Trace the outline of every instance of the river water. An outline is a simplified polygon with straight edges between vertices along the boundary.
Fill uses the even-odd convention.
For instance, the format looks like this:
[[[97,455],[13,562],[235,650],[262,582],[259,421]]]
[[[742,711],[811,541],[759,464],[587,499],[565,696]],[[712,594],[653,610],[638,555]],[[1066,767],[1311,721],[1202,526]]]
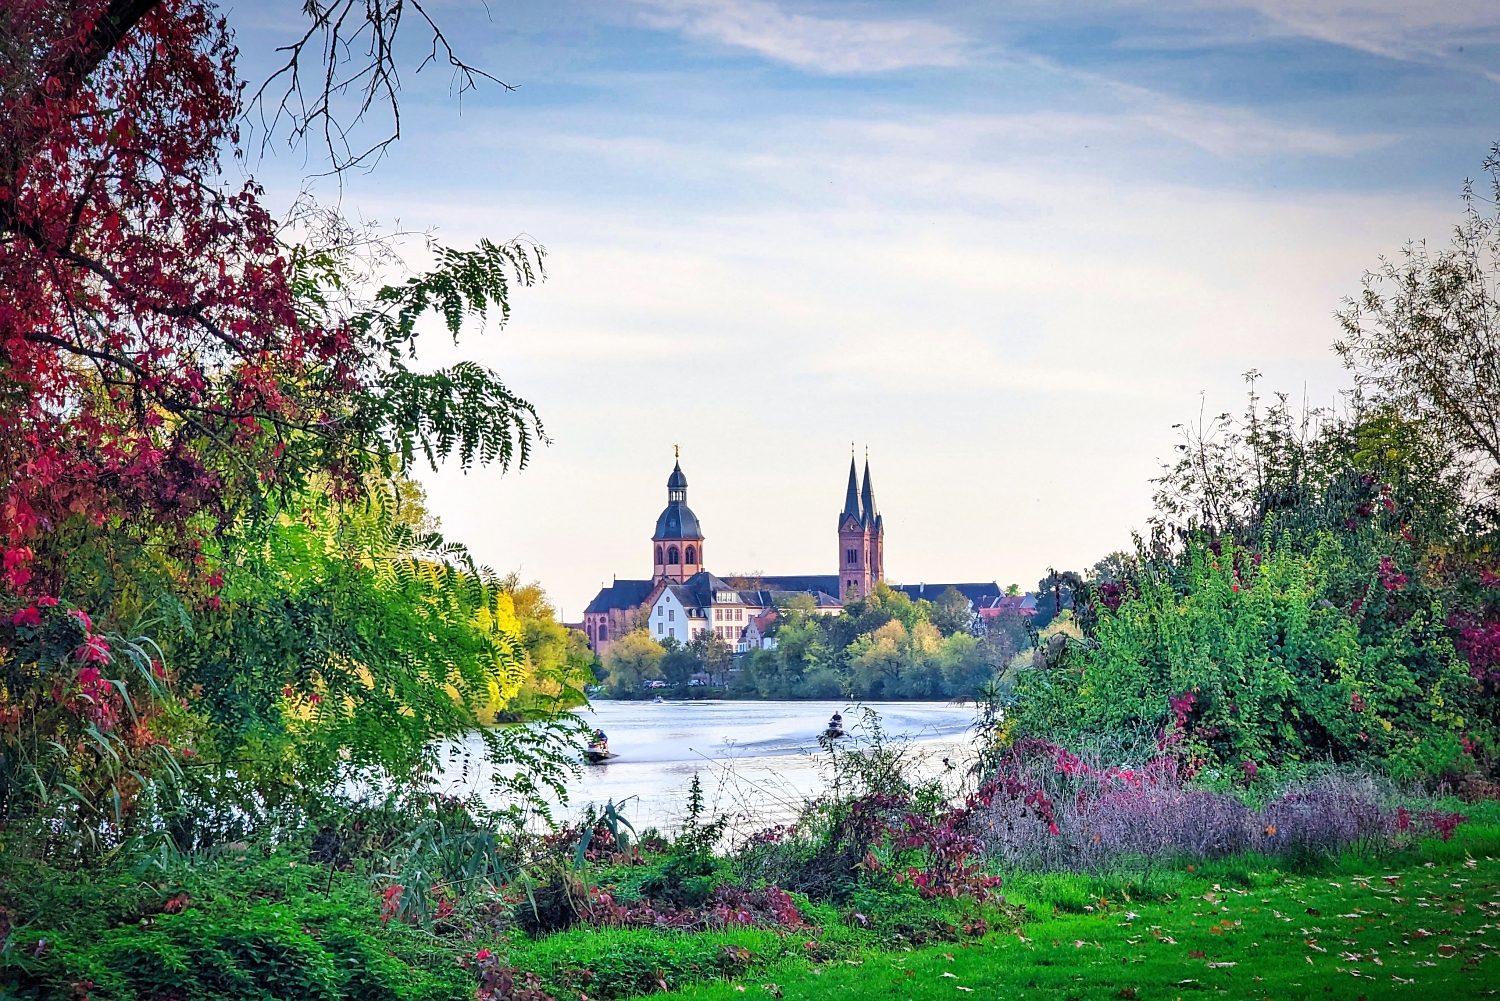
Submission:
[[[682,823],[691,778],[699,773],[709,813],[730,815],[732,831],[746,832],[793,819],[805,799],[822,793],[825,780],[817,738],[834,712],[842,712],[849,735],[844,745],[866,743],[871,736],[861,710],[846,703],[826,701],[668,701],[660,703],[600,700],[583,712],[585,720],[607,732],[610,750],[620,755],[605,764],[585,767],[573,784],[563,816],[575,815],[587,805],[614,801],[639,832],[652,825],[668,831]],[[960,770],[971,752],[972,707],[928,702],[865,703],[877,714],[886,739],[906,743],[911,761],[909,779],[955,772],[945,767],[944,759]],[[484,784],[476,780],[471,789],[484,795]],[[455,782],[447,787],[461,793],[470,791]]]

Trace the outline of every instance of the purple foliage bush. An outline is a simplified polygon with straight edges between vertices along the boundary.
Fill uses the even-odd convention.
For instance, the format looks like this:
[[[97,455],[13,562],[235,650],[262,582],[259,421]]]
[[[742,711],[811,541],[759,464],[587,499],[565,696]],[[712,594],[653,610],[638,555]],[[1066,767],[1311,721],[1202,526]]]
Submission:
[[[1180,858],[1213,859],[1248,851],[1276,856],[1334,852],[1353,843],[1376,841],[1392,845],[1435,833],[1447,838],[1463,817],[1397,806],[1394,790],[1368,776],[1335,772],[1289,787],[1257,809],[1230,793],[1188,786],[1177,759],[1162,754],[1138,768],[1104,767],[1086,762],[1065,749],[1040,741],[1022,742],[1002,756],[996,774],[981,791],[970,817],[971,830],[984,841],[986,856],[1005,865],[1029,869],[1097,871],[1131,861],[1149,866]]]

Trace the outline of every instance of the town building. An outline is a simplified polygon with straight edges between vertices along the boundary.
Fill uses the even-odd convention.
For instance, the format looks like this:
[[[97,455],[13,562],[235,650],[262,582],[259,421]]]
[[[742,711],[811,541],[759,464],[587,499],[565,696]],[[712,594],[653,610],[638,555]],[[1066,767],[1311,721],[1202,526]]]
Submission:
[[[659,516],[651,540],[651,579],[616,580],[600,590],[585,610],[583,627],[594,650],[603,657],[610,645],[634,629],[643,629],[655,639],[689,643],[705,631],[725,641],[737,654],[775,644],[765,635],[779,605],[795,595],[805,595],[819,614],[840,615],[845,602],[864,598],[884,577],[884,522],[876,504],[868,460],[861,477],[851,456],[845,503],[838,522],[838,573],[823,575],[766,575],[717,577],[706,569],[705,536],[698,519],[687,503],[688,481],[677,460],[667,482],[667,504]],[[960,590],[976,611],[1003,594],[996,583],[895,585],[914,599],[934,600],[951,587]]]

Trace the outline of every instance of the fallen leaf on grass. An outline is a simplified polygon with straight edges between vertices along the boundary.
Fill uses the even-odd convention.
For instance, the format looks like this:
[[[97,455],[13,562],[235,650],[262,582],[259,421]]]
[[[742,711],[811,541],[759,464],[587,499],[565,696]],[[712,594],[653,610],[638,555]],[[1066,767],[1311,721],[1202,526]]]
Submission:
[[[767,991],[777,998],[781,998],[784,996],[780,986],[773,983],[761,985],[762,989]]]
[[[1115,993],[1114,997],[1120,999],[1133,999],[1137,997],[1137,993],[1135,988],[1123,988]]]
[[[1238,963],[1234,961],[1228,961],[1226,962],[1211,962],[1206,965],[1211,969],[1235,967]]]
[[[944,978],[952,978],[956,979],[956,975],[950,972],[943,972],[940,976]]]
[[[1189,959],[1201,959],[1205,958],[1206,954],[1203,950],[1192,950],[1189,954]]]
[[[1415,982],[1413,977],[1413,979],[1402,978],[1392,973],[1392,980],[1398,983],[1405,984],[1411,984]]]
[[[958,990],[968,992],[973,992],[973,989],[960,985],[956,985]]]

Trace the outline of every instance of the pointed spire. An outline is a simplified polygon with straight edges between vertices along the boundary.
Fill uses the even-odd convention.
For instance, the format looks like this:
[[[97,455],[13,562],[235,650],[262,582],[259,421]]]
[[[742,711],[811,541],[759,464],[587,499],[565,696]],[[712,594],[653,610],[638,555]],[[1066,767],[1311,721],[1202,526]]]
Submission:
[[[863,478],[863,486],[861,492],[862,522],[868,527],[873,527],[876,523],[879,516],[875,503],[868,459],[866,456]],[[851,487],[853,482],[851,477]]]
[[[852,443],[851,445],[851,460],[845,506],[841,516],[841,524],[843,519],[852,516],[857,520],[861,520],[861,514],[857,473]]]

